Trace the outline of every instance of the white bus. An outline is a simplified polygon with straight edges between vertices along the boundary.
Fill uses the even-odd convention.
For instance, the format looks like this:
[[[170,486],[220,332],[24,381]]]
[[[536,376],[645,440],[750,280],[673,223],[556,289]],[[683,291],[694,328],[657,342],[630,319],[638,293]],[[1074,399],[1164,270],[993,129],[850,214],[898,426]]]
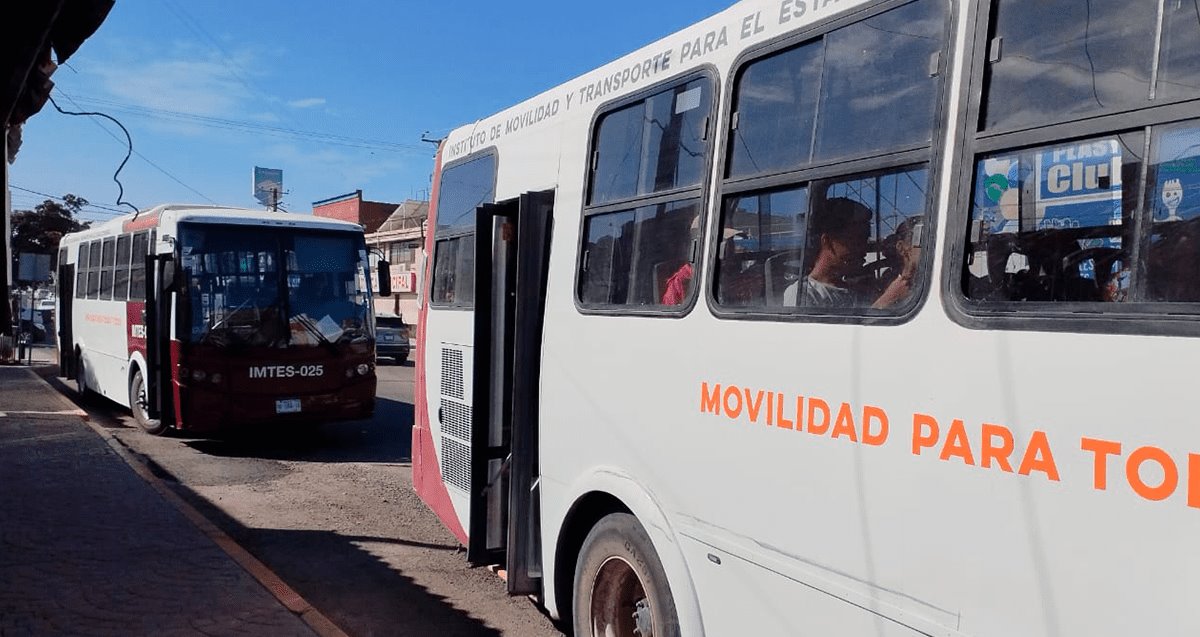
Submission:
[[[435,177],[429,282],[419,326],[414,466],[415,487],[478,562],[504,565],[510,592],[531,594],[582,635],[924,635],[986,637],[1200,635],[1200,428],[1190,420],[1189,375],[1200,352],[1200,7],[1176,0],[745,0],[708,19],[528,100],[452,132],[441,146]]]
[[[60,365],[64,375],[75,380],[82,395],[97,393],[131,409],[136,421],[150,433],[162,433],[170,427],[195,432],[262,423],[368,418],[373,412],[376,390],[374,324],[363,230],[358,224],[303,216],[229,208],[165,205],[121,217],[64,237],[60,243],[57,306]]]

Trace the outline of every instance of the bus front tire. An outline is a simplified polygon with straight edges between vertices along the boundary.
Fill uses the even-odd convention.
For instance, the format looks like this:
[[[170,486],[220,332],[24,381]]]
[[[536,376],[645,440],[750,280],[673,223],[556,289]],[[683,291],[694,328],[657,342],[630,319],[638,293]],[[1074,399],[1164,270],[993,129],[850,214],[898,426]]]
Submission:
[[[75,356],[75,379],[78,396],[81,402],[87,402],[91,397],[91,390],[87,383],[87,371],[82,352],[77,352]]]
[[[147,412],[148,399],[144,379],[140,369],[135,371],[129,387],[129,399],[131,411],[136,422],[146,432],[153,435],[160,435],[166,431],[167,425],[160,419],[150,419]]]
[[[573,610],[574,629],[576,637],[613,635],[623,637],[679,637],[680,633],[676,610],[664,570],[647,533],[632,514],[614,513],[603,518],[592,528],[582,546],[575,569]]]

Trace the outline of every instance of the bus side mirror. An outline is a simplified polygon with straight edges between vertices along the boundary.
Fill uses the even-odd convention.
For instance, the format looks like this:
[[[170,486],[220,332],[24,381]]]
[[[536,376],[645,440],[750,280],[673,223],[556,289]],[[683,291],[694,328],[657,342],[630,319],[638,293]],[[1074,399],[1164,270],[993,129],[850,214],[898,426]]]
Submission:
[[[377,273],[377,287],[379,296],[390,296],[392,293],[390,271],[390,265],[387,261],[379,260],[376,265]]]

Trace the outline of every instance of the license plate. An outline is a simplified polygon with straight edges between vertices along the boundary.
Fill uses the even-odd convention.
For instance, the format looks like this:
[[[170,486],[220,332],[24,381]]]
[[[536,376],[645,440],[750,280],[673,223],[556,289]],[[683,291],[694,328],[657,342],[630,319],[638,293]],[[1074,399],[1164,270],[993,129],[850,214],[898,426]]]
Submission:
[[[382,340],[389,343],[394,341],[394,336],[392,335],[383,335],[383,339]]]
[[[301,412],[301,401],[298,399],[284,399],[276,401],[276,414],[293,413],[297,413]]]

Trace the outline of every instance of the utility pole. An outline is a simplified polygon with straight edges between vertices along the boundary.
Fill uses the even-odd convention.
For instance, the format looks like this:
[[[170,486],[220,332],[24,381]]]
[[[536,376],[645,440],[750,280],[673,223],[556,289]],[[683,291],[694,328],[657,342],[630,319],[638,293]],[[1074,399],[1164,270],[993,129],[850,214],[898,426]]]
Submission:
[[[278,188],[271,188],[271,211],[276,212],[278,211],[279,195]]]

